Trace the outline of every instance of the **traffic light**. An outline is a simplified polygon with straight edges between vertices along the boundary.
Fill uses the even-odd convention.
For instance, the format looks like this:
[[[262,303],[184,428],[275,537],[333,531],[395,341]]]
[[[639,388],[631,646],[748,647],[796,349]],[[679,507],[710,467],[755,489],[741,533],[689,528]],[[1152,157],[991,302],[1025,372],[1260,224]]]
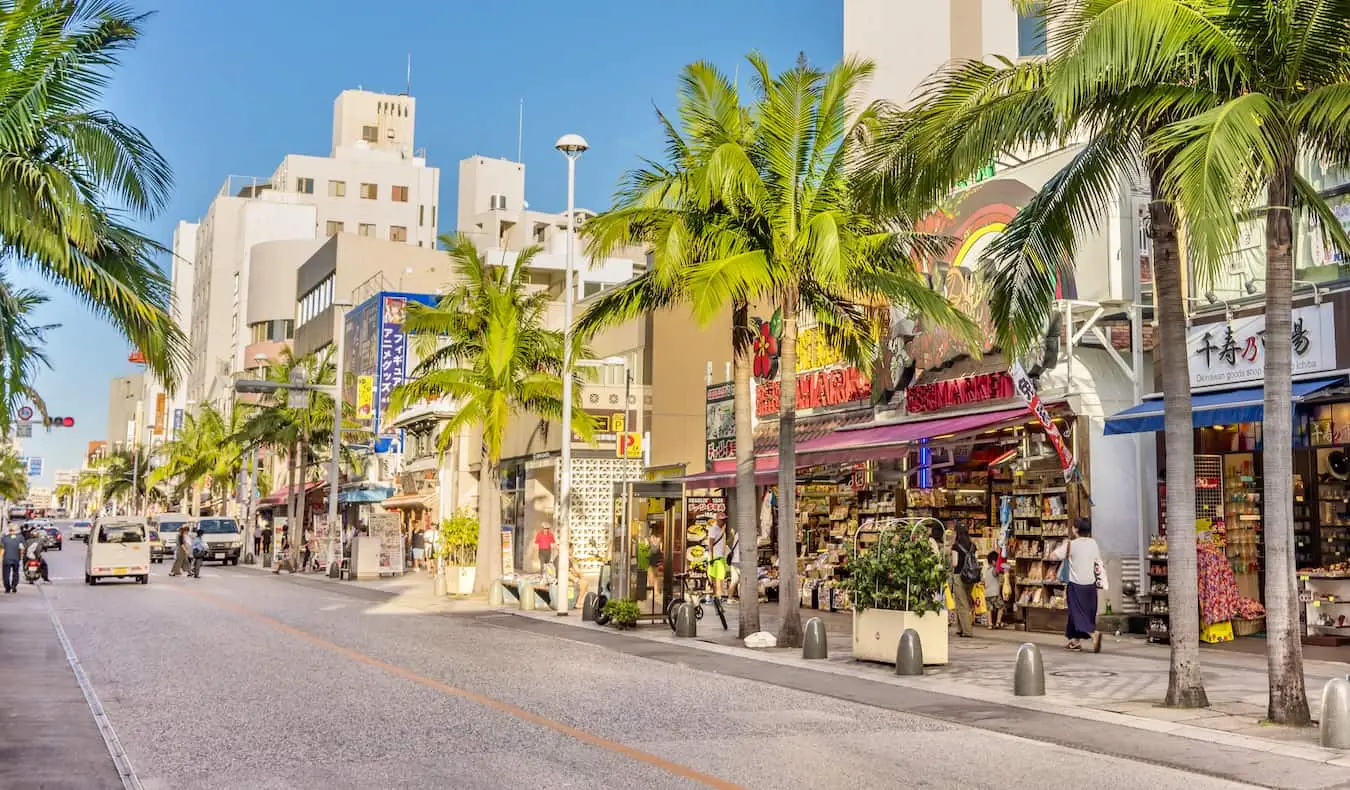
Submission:
[[[55,428],[71,428],[75,426],[75,420],[71,417],[46,417],[44,424],[48,429]]]

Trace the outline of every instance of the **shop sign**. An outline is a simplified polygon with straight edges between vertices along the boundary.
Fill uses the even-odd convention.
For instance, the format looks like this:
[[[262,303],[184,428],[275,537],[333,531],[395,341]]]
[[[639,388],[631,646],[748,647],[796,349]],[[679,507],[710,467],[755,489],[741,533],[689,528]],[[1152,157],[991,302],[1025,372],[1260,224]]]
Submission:
[[[927,413],[947,408],[1010,398],[1015,395],[1012,379],[1003,371],[910,386],[906,392],[907,411],[911,414]]]
[[[165,393],[157,393],[154,411],[154,418],[152,431],[152,435],[156,437],[162,437],[165,433],[167,410],[167,397]]]
[[[797,410],[802,410],[831,407],[868,399],[871,393],[871,381],[865,377],[853,366],[808,372],[797,376]],[[756,414],[761,417],[777,415],[780,409],[781,386],[778,381],[760,384],[756,391]]]
[[[571,432],[571,440],[574,447],[579,445],[591,449],[614,451],[618,444],[618,436],[625,432],[627,421],[624,412],[603,410],[585,409],[584,413],[591,417],[594,426],[593,441],[588,442],[575,432]]]
[[[369,421],[373,415],[373,403],[374,377],[367,375],[357,376],[356,413],[356,419],[363,421]]]
[[[706,409],[705,434],[706,461],[710,464],[714,461],[734,459],[736,454],[734,399],[734,386],[728,382],[707,386],[705,393]]]
[[[1264,377],[1265,315],[1261,314],[1225,322],[1196,326],[1189,332],[1187,344],[1191,387],[1200,387],[1247,382],[1260,382]],[[1334,305],[1326,303],[1296,308],[1292,315],[1292,372],[1297,375],[1336,369]]]
[[[636,459],[641,459],[643,455],[642,436],[637,432],[624,431],[616,434],[616,443],[615,454],[617,458]]]
[[[381,415],[387,414],[392,389],[405,381],[406,364],[407,338],[402,329],[403,317],[406,311],[407,300],[399,297],[385,297],[380,332],[379,369],[379,411]]]
[[[725,520],[727,512],[726,498],[719,496],[688,496],[686,500],[687,523],[692,525],[702,518],[717,519]]]

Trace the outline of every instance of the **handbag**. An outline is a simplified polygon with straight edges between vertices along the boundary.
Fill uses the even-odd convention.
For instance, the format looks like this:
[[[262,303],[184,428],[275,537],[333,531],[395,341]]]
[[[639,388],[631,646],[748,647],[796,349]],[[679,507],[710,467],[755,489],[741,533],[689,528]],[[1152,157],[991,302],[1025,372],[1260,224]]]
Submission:
[[[1065,555],[1060,565],[1057,576],[1059,583],[1067,585],[1070,581],[1070,571],[1069,558],[1071,549],[1072,539],[1065,546]]]

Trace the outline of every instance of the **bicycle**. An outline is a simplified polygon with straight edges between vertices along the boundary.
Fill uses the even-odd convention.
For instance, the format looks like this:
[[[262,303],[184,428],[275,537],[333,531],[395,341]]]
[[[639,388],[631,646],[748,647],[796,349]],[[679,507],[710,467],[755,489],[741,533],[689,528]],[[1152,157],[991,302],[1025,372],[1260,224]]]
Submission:
[[[704,588],[695,589],[690,583],[691,579],[689,573],[675,574],[681,582],[681,594],[671,599],[665,607],[665,619],[672,631],[676,630],[676,617],[677,607],[683,604],[687,598],[695,601],[695,620],[702,620],[704,615],[703,604],[712,603],[724,630],[729,629],[721,597],[709,592]]]

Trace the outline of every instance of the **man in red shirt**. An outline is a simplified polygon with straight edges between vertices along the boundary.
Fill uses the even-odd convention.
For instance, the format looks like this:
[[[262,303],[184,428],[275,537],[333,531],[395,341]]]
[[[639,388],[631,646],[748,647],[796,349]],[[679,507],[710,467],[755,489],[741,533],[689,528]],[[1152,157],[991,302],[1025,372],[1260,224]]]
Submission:
[[[552,560],[554,547],[556,544],[556,539],[550,526],[545,526],[543,530],[537,533],[535,538],[535,542],[539,555],[541,570],[550,564]]]

